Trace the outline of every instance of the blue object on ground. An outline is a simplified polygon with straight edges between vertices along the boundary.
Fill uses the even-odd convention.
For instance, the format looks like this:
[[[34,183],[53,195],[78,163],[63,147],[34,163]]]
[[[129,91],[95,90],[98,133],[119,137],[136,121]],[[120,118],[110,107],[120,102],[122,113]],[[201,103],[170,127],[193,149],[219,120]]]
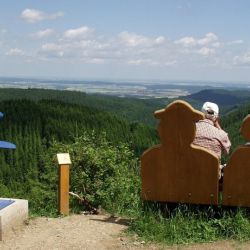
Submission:
[[[0,148],[11,149],[16,149],[16,145],[12,143],[4,141],[0,141]]]
[[[10,205],[16,201],[10,200],[4,200],[0,199],[0,210]]]
[[[16,149],[16,145],[12,143],[4,141],[0,141],[0,148],[9,149]],[[3,118],[4,115],[1,111],[0,114],[0,119]]]

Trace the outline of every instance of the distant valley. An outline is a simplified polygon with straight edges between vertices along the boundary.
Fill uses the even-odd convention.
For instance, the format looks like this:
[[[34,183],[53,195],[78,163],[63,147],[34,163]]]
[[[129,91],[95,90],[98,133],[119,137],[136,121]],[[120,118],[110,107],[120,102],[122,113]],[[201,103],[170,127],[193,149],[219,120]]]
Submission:
[[[194,94],[205,89],[209,89],[246,90],[250,90],[250,84],[234,83],[225,83],[203,82],[189,82],[191,81],[183,82],[178,81],[156,82],[118,82],[99,81],[69,80],[65,80],[57,79],[59,80],[43,79],[19,78],[0,77],[0,88],[11,88],[32,89],[30,88],[61,90],[75,91],[84,92],[90,94],[98,94],[121,97],[131,97],[141,99],[166,98],[175,98]]]

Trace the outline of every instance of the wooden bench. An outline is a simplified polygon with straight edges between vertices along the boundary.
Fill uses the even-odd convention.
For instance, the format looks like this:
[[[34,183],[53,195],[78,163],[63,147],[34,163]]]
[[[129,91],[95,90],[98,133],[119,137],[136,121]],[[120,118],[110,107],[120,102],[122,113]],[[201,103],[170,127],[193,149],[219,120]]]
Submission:
[[[250,145],[242,145],[237,148],[233,153],[229,160],[227,166],[224,171],[223,192],[223,204],[233,206],[243,206],[250,207]],[[250,141],[250,115],[248,115],[243,121],[240,131],[246,141]]]
[[[195,123],[204,117],[203,113],[194,109],[191,105],[184,101],[177,100],[168,105],[166,108],[155,112],[155,117],[160,120],[158,128],[161,144],[153,147],[144,152],[141,158],[142,198],[145,200],[167,202],[194,203],[195,204],[218,204],[219,188],[219,161],[216,155],[206,149],[192,144],[195,136],[196,127]],[[247,154],[250,156],[250,146],[242,146],[233,154],[225,170],[223,190],[223,204],[228,205],[250,206],[250,188],[247,189],[247,182],[250,182],[250,171],[245,175],[245,171],[250,168],[250,159]],[[242,124],[245,124],[242,129],[247,139],[250,139],[250,117]]]

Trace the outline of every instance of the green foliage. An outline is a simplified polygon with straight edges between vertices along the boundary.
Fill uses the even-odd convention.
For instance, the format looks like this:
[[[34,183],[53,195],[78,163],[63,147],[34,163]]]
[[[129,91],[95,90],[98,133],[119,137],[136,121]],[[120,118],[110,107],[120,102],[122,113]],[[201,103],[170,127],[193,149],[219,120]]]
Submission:
[[[85,134],[77,139],[72,144],[64,144],[56,142],[53,142],[45,157],[47,159],[45,163],[46,172],[56,172],[55,167],[56,163],[52,164],[50,159],[58,152],[66,152],[70,153],[72,163],[72,167],[70,171],[70,190],[79,195],[86,198],[96,207],[100,206],[112,212],[129,213],[138,207],[139,200],[140,184],[138,172],[138,162],[134,155],[127,145],[123,143],[115,146],[109,143],[105,134],[97,135],[93,133],[91,135]],[[56,189],[56,182],[54,181],[49,183],[49,189]],[[49,179],[44,179],[44,183],[48,183]]]
[[[12,88],[10,89],[6,88],[0,90],[0,101],[25,99],[30,100],[34,102],[38,102],[42,100],[55,100],[66,103],[79,105],[93,109],[103,110],[119,117],[125,118],[132,122],[141,122],[146,124],[155,126],[156,121],[153,115],[154,111],[158,109],[162,108],[162,106],[166,106],[169,101],[167,98],[153,99],[149,99],[123,98],[111,96],[107,96],[98,94],[87,94],[82,92],[76,91],[64,91],[44,89],[18,89]]]
[[[223,162],[227,162],[229,160],[230,156],[239,145],[242,145],[246,142],[240,133],[240,128],[242,124],[244,118],[249,114],[250,114],[250,104],[245,104],[247,105],[243,105],[238,109],[232,111],[225,116],[222,117],[222,126],[223,128],[228,134],[232,144],[231,149],[231,153],[230,155],[222,158]]]
[[[25,100],[8,101],[0,102],[0,110],[5,112],[5,116],[0,125],[0,139],[10,141],[17,145],[17,149],[13,151],[5,150],[0,150],[0,182],[2,186],[0,193],[2,197],[24,198],[29,199],[31,211],[37,214],[55,214],[56,205],[57,181],[57,174],[54,166],[50,170],[45,163],[51,162],[51,158],[47,158],[46,153],[50,150],[53,140],[68,145],[74,142],[75,138],[83,136],[85,133],[91,134],[93,130],[97,131],[96,134],[106,133],[107,140],[118,148],[113,154],[115,155],[120,149],[125,155],[126,151],[120,148],[124,144],[129,146],[138,156],[148,147],[157,143],[156,131],[148,126],[138,123],[130,123],[123,119],[111,115],[103,111],[74,104],[68,104],[57,101],[49,100],[43,100],[36,102]],[[112,158],[112,151],[110,157],[112,166],[119,165],[120,156],[116,158]],[[112,172],[111,169],[99,173],[97,167],[96,171],[101,175],[106,175]],[[106,166],[105,157],[99,159],[101,166]],[[99,147],[91,147],[93,156]],[[124,180],[120,180],[121,184],[125,185]],[[125,194],[121,192],[125,201]],[[113,185],[110,180],[108,184]],[[95,158],[91,159],[94,163]],[[102,197],[101,193],[98,199]],[[125,169],[119,172],[126,171]]]
[[[31,209],[33,214],[55,216],[57,213],[57,189],[58,185],[57,162],[55,157],[57,152],[69,152],[72,160],[72,167],[70,170],[70,190],[79,195],[86,198],[96,207],[101,207],[111,212],[115,213],[132,214],[138,208],[140,201],[139,195],[140,189],[140,181],[138,171],[138,160],[126,144],[122,143],[114,146],[108,141],[105,134],[96,135],[95,133],[88,134],[86,133],[71,143],[65,144],[59,142],[53,141],[48,150],[44,151],[42,156],[43,162],[43,168],[38,174],[37,181],[29,180],[28,190],[17,191],[16,195],[23,195],[23,197],[29,199]],[[71,202],[71,209],[74,211],[83,210],[82,205],[76,203],[72,197]],[[26,191],[26,194],[22,193]]]

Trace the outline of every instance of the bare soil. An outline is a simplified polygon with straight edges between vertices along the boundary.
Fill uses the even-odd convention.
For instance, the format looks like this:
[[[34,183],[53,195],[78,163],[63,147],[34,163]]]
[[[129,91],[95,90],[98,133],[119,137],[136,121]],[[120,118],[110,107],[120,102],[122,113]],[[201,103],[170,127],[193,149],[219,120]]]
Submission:
[[[184,246],[172,246],[170,247],[152,244],[146,244],[135,236],[127,236],[124,232],[127,228],[129,220],[122,218],[118,218],[107,215],[85,215],[74,215],[58,218],[37,218],[28,220],[22,228],[13,230],[5,240],[0,243],[0,250],[8,250],[17,249],[22,250],[69,250],[81,250],[108,249],[112,250],[119,249],[152,249],[191,250],[198,250],[202,249],[207,250],[213,250],[218,249],[222,250],[241,249],[243,250],[250,249],[250,243],[242,243],[231,241],[225,241],[203,244],[199,244]]]

